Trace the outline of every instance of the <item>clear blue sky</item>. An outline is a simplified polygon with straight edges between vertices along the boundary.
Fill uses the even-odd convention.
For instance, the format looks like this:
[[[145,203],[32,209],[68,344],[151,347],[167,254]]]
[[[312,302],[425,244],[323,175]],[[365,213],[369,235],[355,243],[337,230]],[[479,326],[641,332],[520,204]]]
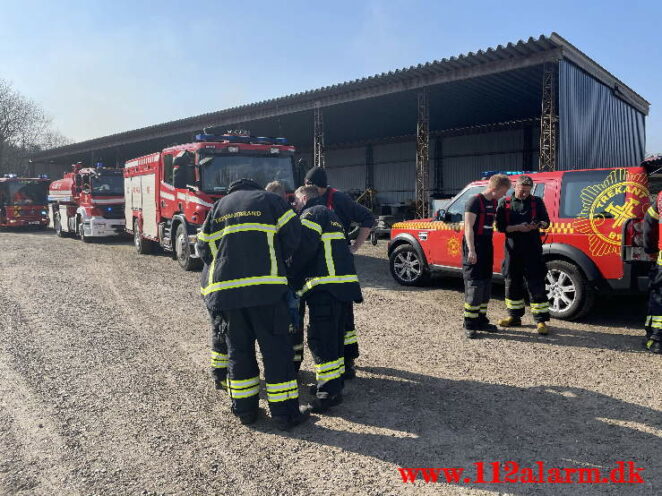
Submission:
[[[662,41],[660,37],[662,1],[560,1],[548,2],[384,0],[319,2],[301,1],[280,2],[172,1],[61,1],[0,0],[0,77],[10,80],[18,90],[45,106],[59,131],[77,141],[318,87],[556,31],[652,103],[647,123],[647,151],[662,152]]]

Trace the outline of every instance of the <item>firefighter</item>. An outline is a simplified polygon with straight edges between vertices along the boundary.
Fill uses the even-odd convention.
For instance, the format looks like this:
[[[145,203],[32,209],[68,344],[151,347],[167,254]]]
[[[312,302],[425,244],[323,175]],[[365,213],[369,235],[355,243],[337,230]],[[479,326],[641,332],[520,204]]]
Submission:
[[[652,258],[657,258],[657,263],[652,266],[649,275],[649,294],[648,309],[645,327],[646,336],[642,344],[650,352],[658,354],[662,353],[662,265],[660,251],[660,239],[659,232],[660,228],[658,204],[662,199],[658,194],[658,198],[651,204],[644,217],[643,233],[644,237],[644,250]]]
[[[302,240],[293,258],[290,270],[292,284],[309,308],[309,325],[307,331],[308,345],[315,363],[317,385],[312,406],[313,412],[323,412],[342,402],[344,363],[345,322],[353,302],[362,302],[360,286],[342,224],[335,213],[326,208],[325,200],[314,186],[301,186],[296,192],[297,209],[301,212]]]
[[[497,332],[497,328],[487,319],[487,310],[491,292],[493,268],[493,245],[492,241],[493,225],[497,208],[497,201],[505,195],[511,185],[509,178],[501,173],[490,177],[486,189],[482,192],[469,198],[465,206],[464,231],[462,248],[463,258],[463,273],[465,288],[464,319],[465,335],[471,339],[475,338],[477,331]]]
[[[505,234],[505,255],[503,265],[503,272],[506,283],[505,301],[509,316],[498,323],[501,327],[513,327],[521,325],[521,319],[525,312],[525,286],[530,294],[531,312],[536,323],[537,333],[548,334],[549,304],[545,287],[546,266],[542,257],[542,245],[540,230],[549,227],[550,221],[543,199],[530,194],[534,184],[530,176],[519,176],[516,182],[513,196],[504,198],[499,204],[496,221],[497,229]]]
[[[263,358],[267,398],[272,417],[279,428],[285,430],[306,420],[310,410],[299,406],[297,384],[294,371],[291,341],[288,333],[289,319],[286,295],[288,288],[284,261],[292,256],[298,245],[301,233],[301,225],[297,216],[282,198],[267,192],[251,179],[241,179],[230,184],[228,194],[215,203],[208,215],[198,236],[197,248],[205,265],[202,272],[202,294],[209,312],[222,319],[221,329],[227,345],[227,388],[232,401],[232,412],[246,425],[254,423],[258,418],[259,370],[255,354],[255,340],[259,345]]]
[[[351,254],[355,254],[368,238],[371,230],[375,223],[375,218],[370,210],[354,201],[346,194],[328,186],[328,182],[325,168],[315,167],[308,171],[305,177],[305,184],[316,186],[320,195],[324,201],[325,206],[336,214],[342,224],[346,237],[350,231],[352,222],[359,223],[359,231],[354,243],[349,247]],[[358,340],[355,327],[353,305],[347,317],[344,341],[345,373],[345,379],[351,379],[356,376],[355,361],[359,356]]]

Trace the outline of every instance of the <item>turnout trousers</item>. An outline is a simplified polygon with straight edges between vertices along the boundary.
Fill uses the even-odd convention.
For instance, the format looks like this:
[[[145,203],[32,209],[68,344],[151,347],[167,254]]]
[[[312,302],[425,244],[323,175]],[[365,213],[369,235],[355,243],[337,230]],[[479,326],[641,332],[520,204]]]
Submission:
[[[339,394],[343,389],[344,359],[344,338],[347,318],[351,303],[340,301],[327,292],[320,291],[310,295],[307,299],[307,303],[309,311],[309,324],[307,330],[308,345],[315,363],[315,368],[317,387],[317,396],[322,399]]]
[[[536,323],[550,321],[549,304],[545,287],[546,267],[542,257],[542,249],[540,244],[522,242],[513,246],[508,246],[514,241],[508,238],[505,253],[503,265],[503,274],[505,278],[505,303],[510,316],[520,318],[525,314],[525,293],[528,287],[530,298],[531,312]]]
[[[662,342],[662,253],[658,258],[657,264],[650,270],[650,288],[648,306],[648,313],[645,324],[647,347],[652,345],[651,341],[655,341]]]
[[[488,323],[487,310],[491,294],[492,278],[493,253],[492,236],[487,237],[477,237],[474,241],[478,259],[477,264],[469,264],[467,260],[468,250],[463,239],[463,275],[465,290],[464,313],[464,328],[470,330],[479,330]]]
[[[359,353],[358,344],[354,321],[353,302],[348,302],[345,307],[343,322],[343,354],[345,361],[349,362],[359,357]],[[304,330],[305,304],[302,300],[300,304],[300,313],[299,326],[296,332],[293,336],[293,345],[295,369],[298,373],[304,356]]]
[[[255,342],[259,344],[263,359],[267,398],[272,417],[283,416],[299,416],[298,389],[293,361],[292,342],[289,333],[289,314],[286,301],[282,300],[274,304],[225,310],[220,313],[226,325],[225,339],[228,351],[228,391],[232,401],[232,410],[235,415],[240,416],[252,413],[258,410],[259,391],[260,387],[259,369],[256,357]]]

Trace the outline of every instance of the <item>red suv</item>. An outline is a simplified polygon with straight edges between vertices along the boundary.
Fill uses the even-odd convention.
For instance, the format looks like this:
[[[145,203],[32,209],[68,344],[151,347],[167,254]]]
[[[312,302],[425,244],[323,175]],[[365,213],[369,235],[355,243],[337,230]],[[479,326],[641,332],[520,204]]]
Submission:
[[[546,283],[551,315],[559,319],[574,320],[586,315],[591,309],[598,293],[602,291],[632,293],[646,290],[651,262],[643,250],[642,226],[641,222],[650,203],[647,170],[643,167],[634,167],[529,173],[535,183],[533,194],[544,199],[551,221],[550,227],[543,232],[543,255],[548,268]],[[388,249],[391,274],[398,283],[409,286],[423,284],[434,274],[452,273],[461,274],[461,263],[464,206],[467,200],[485,188],[488,177],[495,172],[484,174],[483,179],[471,183],[450,201],[446,209],[438,211],[434,218],[406,221],[393,225]],[[494,232],[494,275],[501,279],[501,269],[504,253],[504,234]],[[509,173],[513,180],[525,172]]]

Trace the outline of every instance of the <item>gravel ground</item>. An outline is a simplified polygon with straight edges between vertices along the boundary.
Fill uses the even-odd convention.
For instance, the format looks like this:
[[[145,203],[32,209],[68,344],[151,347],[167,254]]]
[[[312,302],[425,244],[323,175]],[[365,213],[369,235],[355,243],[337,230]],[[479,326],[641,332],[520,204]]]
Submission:
[[[329,416],[314,416],[310,423],[283,435],[264,418],[253,428],[243,427],[230,413],[226,397],[213,389],[208,374],[208,322],[197,288],[199,273],[185,273],[167,256],[136,256],[129,241],[84,244],[74,239],[59,239],[49,232],[0,233],[0,493],[40,495],[153,494],[357,494],[366,495],[417,494],[662,494],[662,358],[640,351],[642,299],[604,300],[592,318],[582,323],[555,322],[548,338],[532,334],[532,326],[466,341],[461,330],[462,285],[460,280],[437,281],[431,287],[410,289],[395,285],[388,272],[385,242],[365,247],[356,259],[366,301],[355,309],[361,349],[359,377],[346,386],[346,401]],[[549,467],[597,467],[610,471],[617,460],[631,460],[644,469],[645,484],[576,485],[403,483],[397,467],[464,467],[473,476],[473,462],[510,461],[529,467],[540,459]],[[496,287],[490,317],[503,316],[503,289]],[[304,383],[312,380],[310,361],[304,362]]]

